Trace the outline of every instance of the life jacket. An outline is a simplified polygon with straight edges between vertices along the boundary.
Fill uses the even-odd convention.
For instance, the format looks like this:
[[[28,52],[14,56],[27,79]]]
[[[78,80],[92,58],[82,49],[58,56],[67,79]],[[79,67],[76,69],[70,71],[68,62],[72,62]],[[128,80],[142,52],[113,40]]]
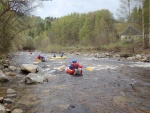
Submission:
[[[72,63],[72,68],[74,69],[78,69],[78,63]]]
[[[41,56],[41,60],[44,62],[45,61],[45,57]]]
[[[37,58],[37,59],[41,59],[41,58],[40,54]]]

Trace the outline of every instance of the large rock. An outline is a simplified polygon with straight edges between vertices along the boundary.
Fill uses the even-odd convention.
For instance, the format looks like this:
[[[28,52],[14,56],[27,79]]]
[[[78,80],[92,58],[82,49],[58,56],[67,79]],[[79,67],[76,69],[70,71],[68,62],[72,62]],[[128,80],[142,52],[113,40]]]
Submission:
[[[1,63],[0,65],[0,69],[3,69],[4,67]]]
[[[147,56],[147,62],[150,62],[150,56]]]
[[[38,66],[37,65],[29,64],[22,64],[20,67],[22,71],[25,71],[31,73],[29,72],[33,73],[36,73],[37,71]]]
[[[14,113],[23,113],[23,110],[19,109],[15,109],[11,112]]]
[[[134,56],[126,58],[129,60],[135,60],[137,58]]]
[[[6,98],[5,100],[4,98],[4,103],[10,104],[14,103],[14,100],[10,99],[11,98]]]
[[[12,89],[7,89],[7,94],[17,93],[16,92],[16,91]]]
[[[146,62],[150,62],[150,56],[143,56],[143,59],[142,57],[141,61]]]
[[[48,82],[48,79],[43,76],[44,75],[40,75],[33,73],[31,73],[27,75],[25,79],[25,83],[29,84],[33,84],[42,83]]]
[[[100,53],[102,54],[97,54],[97,56],[95,57],[100,58],[105,58],[106,56],[106,54],[104,53]]]
[[[142,56],[138,54],[134,57],[138,60],[142,59]]]
[[[12,71],[14,71],[18,69],[14,66],[9,66],[9,69]]]
[[[0,71],[0,83],[4,83],[9,82],[8,77],[4,74],[2,73],[4,72]]]
[[[6,110],[4,106],[0,104],[0,113],[6,113]]]

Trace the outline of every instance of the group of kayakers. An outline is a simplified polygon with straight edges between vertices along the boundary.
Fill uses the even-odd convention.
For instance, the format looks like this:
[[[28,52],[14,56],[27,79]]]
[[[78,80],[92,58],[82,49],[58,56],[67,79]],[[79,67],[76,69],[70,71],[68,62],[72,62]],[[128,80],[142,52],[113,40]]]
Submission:
[[[42,62],[45,62],[45,57],[40,55],[38,55],[36,59]],[[62,52],[61,55],[62,58],[64,56],[64,52]],[[56,53],[54,53],[53,58],[56,58]]]
[[[62,52],[61,55],[62,58],[64,56],[64,52]],[[53,57],[56,58],[56,53],[54,53]]]
[[[73,71],[77,70],[78,70],[79,67],[81,71],[82,71],[81,68],[82,70],[82,66],[78,63],[76,59],[72,60],[71,64],[66,68]],[[38,55],[37,57],[37,61],[38,60],[41,62],[45,62],[45,57],[41,55]],[[64,56],[64,52],[62,52],[61,55],[62,58]],[[56,58],[56,53],[54,53],[53,58]],[[66,72],[67,72],[67,71],[66,70]],[[68,72],[69,72],[69,71],[68,70]],[[73,73],[74,73],[75,72],[73,72]],[[81,72],[81,73],[82,73],[82,72]]]

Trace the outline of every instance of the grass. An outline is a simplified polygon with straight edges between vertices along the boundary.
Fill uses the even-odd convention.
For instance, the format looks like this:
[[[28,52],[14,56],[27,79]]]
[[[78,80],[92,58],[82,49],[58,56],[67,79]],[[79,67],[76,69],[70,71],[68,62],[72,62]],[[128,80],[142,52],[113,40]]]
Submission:
[[[100,48],[101,50],[110,51],[120,52],[120,51],[128,49],[130,45],[129,43],[121,41],[120,41],[116,43],[112,43],[108,45],[101,46]]]

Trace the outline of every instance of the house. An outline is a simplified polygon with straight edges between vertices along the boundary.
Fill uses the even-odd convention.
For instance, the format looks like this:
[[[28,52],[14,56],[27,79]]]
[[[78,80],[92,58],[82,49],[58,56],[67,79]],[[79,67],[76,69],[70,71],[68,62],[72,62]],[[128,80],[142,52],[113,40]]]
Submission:
[[[137,39],[142,38],[142,33],[132,26],[128,26],[125,30],[121,35],[121,40],[124,41],[131,41],[131,39]]]

